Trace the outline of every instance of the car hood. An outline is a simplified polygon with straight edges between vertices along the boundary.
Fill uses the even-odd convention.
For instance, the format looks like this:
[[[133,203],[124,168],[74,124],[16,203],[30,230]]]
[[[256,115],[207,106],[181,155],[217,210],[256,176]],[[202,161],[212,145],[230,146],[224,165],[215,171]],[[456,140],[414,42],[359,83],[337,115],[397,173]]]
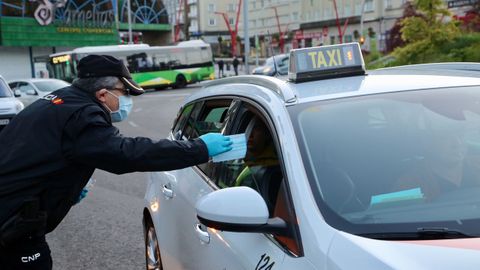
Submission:
[[[13,114],[17,113],[17,105],[19,101],[15,98],[11,97],[3,97],[5,98],[0,98],[0,114]]]
[[[329,250],[329,259],[326,269],[352,269],[353,266],[357,269],[480,269],[480,238],[476,238],[437,240],[399,241],[376,240],[339,232],[333,240]]]

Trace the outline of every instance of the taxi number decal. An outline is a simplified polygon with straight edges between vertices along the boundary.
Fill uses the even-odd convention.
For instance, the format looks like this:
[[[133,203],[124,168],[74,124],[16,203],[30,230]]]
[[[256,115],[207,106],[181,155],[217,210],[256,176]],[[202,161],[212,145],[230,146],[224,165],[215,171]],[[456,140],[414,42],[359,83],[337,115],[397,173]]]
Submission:
[[[255,269],[256,270],[272,270],[275,263],[273,260],[270,264],[270,256],[268,256],[265,254],[263,254],[260,259]]]
[[[309,52],[308,54],[310,57],[312,65],[313,68],[332,67],[338,66],[342,66],[343,65],[341,56],[340,49],[336,49],[332,50],[326,50],[326,56],[323,51],[317,51]]]

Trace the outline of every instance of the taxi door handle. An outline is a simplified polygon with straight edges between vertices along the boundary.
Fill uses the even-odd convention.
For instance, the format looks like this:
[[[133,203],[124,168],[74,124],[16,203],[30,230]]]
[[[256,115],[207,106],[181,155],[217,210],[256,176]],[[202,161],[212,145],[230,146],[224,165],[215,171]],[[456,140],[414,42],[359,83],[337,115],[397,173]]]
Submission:
[[[201,224],[197,223],[196,225],[195,223],[195,229],[197,236],[200,240],[202,243],[209,244],[210,240],[210,236],[208,232],[209,231],[207,231],[203,229]]]
[[[164,186],[163,184],[162,193],[168,198],[173,198],[174,194],[173,190],[171,189],[171,185],[169,184],[165,184]]]

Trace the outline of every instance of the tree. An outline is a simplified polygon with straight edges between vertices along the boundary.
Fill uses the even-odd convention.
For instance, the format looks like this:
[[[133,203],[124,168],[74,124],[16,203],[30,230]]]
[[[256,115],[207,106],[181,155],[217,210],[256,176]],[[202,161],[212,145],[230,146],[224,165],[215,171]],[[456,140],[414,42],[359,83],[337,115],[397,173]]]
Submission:
[[[402,22],[405,18],[412,17],[421,17],[422,15],[418,13],[417,12],[414,6],[411,2],[409,2],[409,1],[404,4],[404,8],[402,17],[398,18],[395,23],[393,27],[388,31],[388,36],[386,40],[386,51],[388,52],[392,52],[395,48],[400,47],[401,47],[407,44],[405,42],[402,38],[401,30],[402,28]]]
[[[437,53],[442,46],[460,36],[461,32],[458,26],[458,21],[451,19],[449,11],[443,5],[443,0],[414,0],[414,6],[421,16],[413,16],[403,19],[401,23],[401,38],[408,44],[404,47],[396,49],[393,54],[397,59],[397,64],[408,64],[429,62],[436,59]]]
[[[476,1],[473,5],[472,8],[467,11],[466,12],[464,16],[455,17],[462,23],[462,28],[467,31],[472,32],[480,32],[480,1]]]

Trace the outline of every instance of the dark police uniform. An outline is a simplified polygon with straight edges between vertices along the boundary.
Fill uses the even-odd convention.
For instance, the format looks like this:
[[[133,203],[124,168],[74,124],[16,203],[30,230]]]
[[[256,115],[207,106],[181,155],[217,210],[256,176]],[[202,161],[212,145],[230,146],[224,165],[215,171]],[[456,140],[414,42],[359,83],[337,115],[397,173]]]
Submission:
[[[134,138],[122,137],[117,129],[112,125],[109,112],[96,99],[93,94],[72,86],[57,91],[33,103],[16,116],[12,121],[0,134],[0,263],[2,269],[10,264],[12,268],[28,269],[28,265],[35,264],[42,260],[50,260],[41,265],[51,265],[50,252],[43,236],[55,229],[78,199],[79,195],[96,168],[119,174],[137,171],[160,171],[178,169],[206,162],[208,158],[208,149],[202,140],[180,141],[161,140],[157,141],[141,137]]]

